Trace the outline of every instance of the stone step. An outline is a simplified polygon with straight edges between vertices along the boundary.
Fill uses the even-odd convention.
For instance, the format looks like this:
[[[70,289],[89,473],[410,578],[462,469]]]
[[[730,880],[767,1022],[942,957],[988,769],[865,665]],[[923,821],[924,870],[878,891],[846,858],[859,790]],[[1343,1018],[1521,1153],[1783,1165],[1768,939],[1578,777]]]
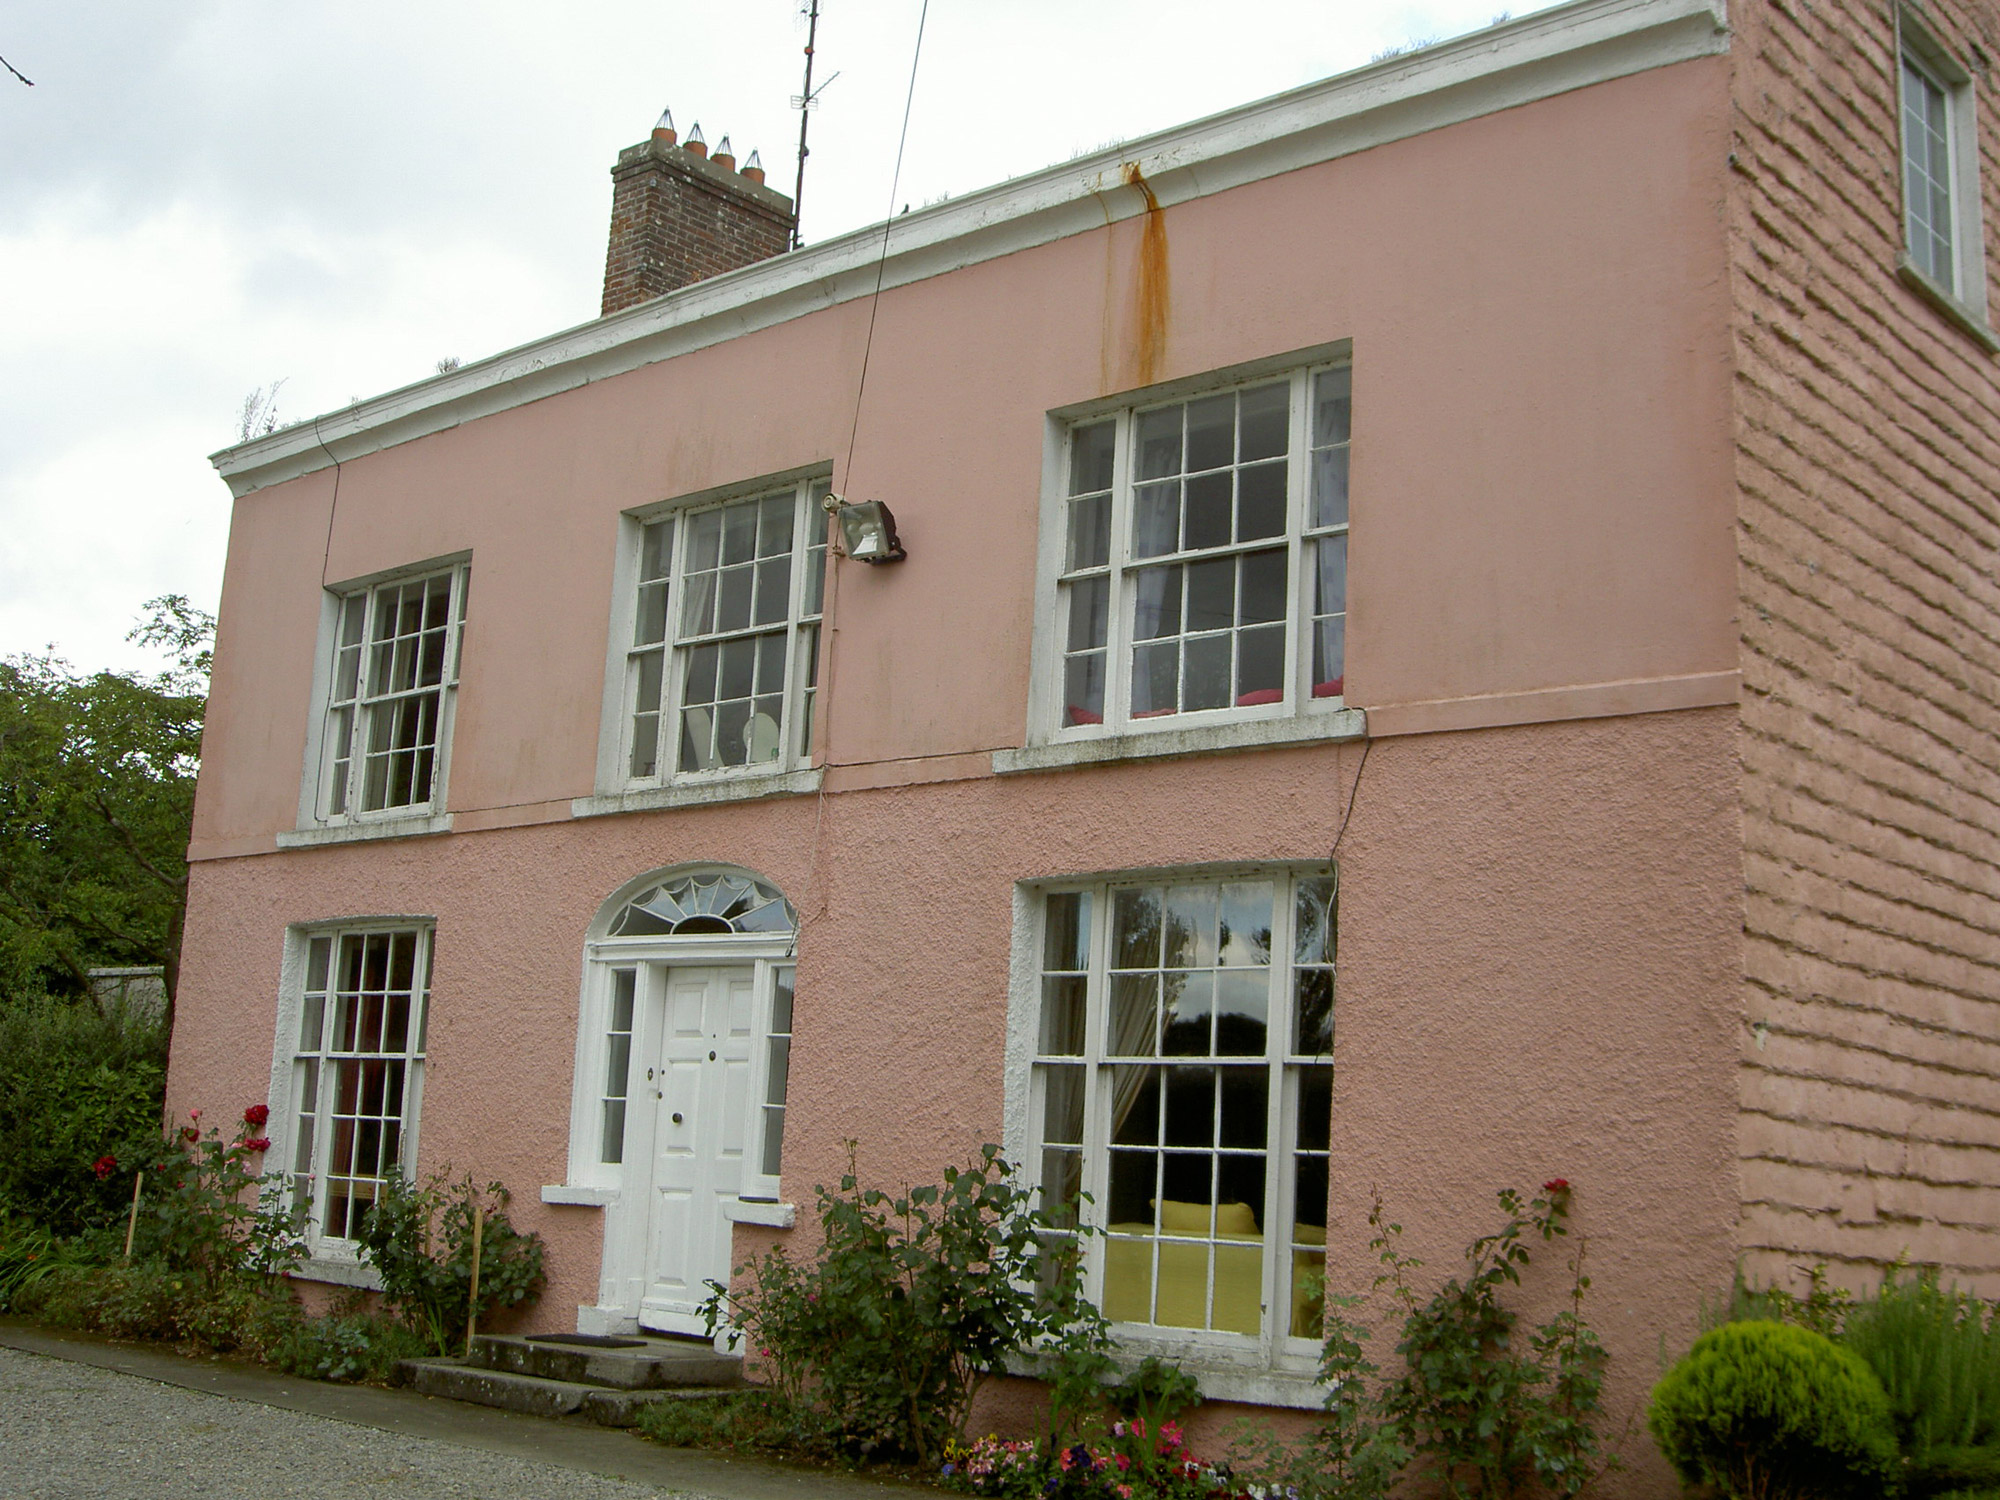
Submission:
[[[718,1354],[709,1342],[655,1337],[598,1338],[582,1335],[531,1336],[477,1335],[466,1363],[477,1368],[565,1382],[627,1390],[699,1387],[730,1387],[742,1384],[742,1357]]]
[[[579,1383],[479,1367],[451,1358],[426,1358],[399,1362],[398,1372],[417,1392],[520,1413],[549,1417],[578,1417],[608,1427],[630,1427],[645,1407],[661,1401],[710,1399],[734,1393],[727,1388],[676,1388],[624,1389]]]

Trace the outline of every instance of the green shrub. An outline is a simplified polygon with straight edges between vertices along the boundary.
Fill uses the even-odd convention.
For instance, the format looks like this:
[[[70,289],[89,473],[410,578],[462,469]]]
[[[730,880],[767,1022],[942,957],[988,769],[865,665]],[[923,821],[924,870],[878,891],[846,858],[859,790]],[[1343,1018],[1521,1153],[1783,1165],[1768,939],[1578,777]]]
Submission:
[[[62,1266],[16,1295],[15,1310],[56,1326],[101,1333],[112,1337],[171,1341],[183,1337],[197,1284],[192,1277],[152,1261],[128,1266]]]
[[[266,1105],[252,1104],[236,1125],[234,1138],[225,1141],[218,1130],[199,1131],[200,1109],[190,1110],[191,1123],[178,1129],[158,1152],[143,1191],[134,1239],[135,1255],[158,1260],[176,1272],[198,1277],[212,1296],[218,1294],[227,1279],[240,1273],[275,1275],[293,1269],[305,1256],[304,1205],[288,1205],[279,1173],[261,1177],[254,1171],[270,1141],[260,1133],[270,1113]]]
[[[1972,1295],[1941,1287],[1935,1272],[1904,1280],[1891,1273],[1876,1292],[1853,1303],[1840,1342],[1866,1360],[1883,1385],[1909,1469],[1908,1491],[1916,1497],[2000,1486],[2000,1332],[1987,1305]]]
[[[1496,1195],[1506,1218],[1499,1230],[1468,1245],[1465,1273],[1422,1297],[1412,1283],[1421,1262],[1398,1248],[1402,1227],[1389,1221],[1379,1195],[1371,1206],[1372,1247],[1384,1268],[1375,1289],[1386,1289],[1402,1318],[1397,1369],[1383,1373],[1364,1354],[1370,1332],[1353,1318],[1361,1299],[1344,1294],[1327,1297],[1321,1367],[1327,1417],[1312,1441],[1316,1491],[1343,1500],[1378,1500],[1406,1477],[1426,1476],[1445,1496],[1577,1495],[1608,1466],[1596,1431],[1607,1354],[1581,1314],[1588,1285],[1581,1248],[1570,1258],[1568,1306],[1521,1338],[1518,1316],[1500,1297],[1531,1261],[1530,1239],[1552,1242],[1567,1235],[1573,1189],[1565,1179],[1552,1179],[1532,1201],[1509,1189]]]
[[[897,1455],[936,1464],[950,1441],[961,1438],[970,1402],[981,1383],[1025,1351],[1095,1349],[1104,1343],[1104,1320],[1081,1294],[1073,1238],[1034,1206],[1033,1195],[991,1144],[968,1168],[947,1167],[942,1185],[917,1186],[898,1196],[861,1186],[851,1162],[837,1189],[817,1188],[821,1242],[816,1261],[803,1265],[780,1248],[740,1269],[735,1291],[715,1283],[705,1308],[711,1331],[729,1322],[731,1342],[744,1335],[770,1367],[780,1395],[800,1417],[800,1432],[866,1457]]]
[[[166,1052],[165,1030],[157,1021],[120,1014],[104,1015],[88,1003],[34,995],[0,1000],[0,1218],[25,1218],[63,1238],[123,1222],[135,1170],[148,1166],[158,1151]]]
[[[776,1390],[752,1390],[718,1395],[695,1395],[651,1403],[641,1409],[637,1424],[642,1434],[665,1445],[731,1452],[780,1451],[805,1445],[811,1435],[806,1429],[811,1414],[798,1412]]]
[[[1711,1483],[1728,1500],[1820,1500],[1867,1499],[1898,1492],[1900,1478],[1898,1452],[1888,1402],[1879,1381],[1860,1356],[1807,1329],[1771,1322],[1734,1322],[1706,1333],[1654,1389],[1647,1421],[1657,1444],[1686,1483]]]
[[[358,1237],[366,1259],[378,1269],[388,1305],[440,1355],[458,1353],[465,1341],[470,1310],[474,1213],[484,1214],[479,1275],[479,1318],[529,1302],[539,1295],[544,1281],[543,1244],[538,1234],[521,1234],[512,1227],[505,1210],[511,1195],[498,1182],[480,1191],[468,1174],[454,1180],[448,1172],[435,1173],[418,1186],[393,1177],[363,1220]]]
[[[317,1318],[300,1318],[258,1355],[264,1362],[283,1373],[316,1380],[386,1384],[394,1380],[397,1363],[433,1352],[427,1338],[393,1319],[352,1308]]]

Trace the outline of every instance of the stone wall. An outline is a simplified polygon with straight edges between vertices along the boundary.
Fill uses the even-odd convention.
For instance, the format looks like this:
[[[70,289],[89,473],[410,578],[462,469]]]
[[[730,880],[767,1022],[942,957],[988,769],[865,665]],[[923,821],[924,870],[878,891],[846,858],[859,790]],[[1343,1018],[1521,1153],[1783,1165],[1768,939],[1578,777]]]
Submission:
[[[1730,6],[1735,73],[1729,221],[1736,332],[1745,876],[1745,1009],[1740,1080],[1743,1269],[1759,1280],[1823,1260],[1841,1282],[1861,1284],[1898,1256],[1933,1265],[1988,1294],[2000,1293],[2000,869],[2000,363],[1984,341],[1897,276],[1903,242],[1896,7],[1873,0],[1760,0]],[[1988,59],[2000,55],[2000,8],[1988,0],[1933,0],[1907,8],[1969,72],[1976,105],[1989,281],[2000,283],[2000,108]]]

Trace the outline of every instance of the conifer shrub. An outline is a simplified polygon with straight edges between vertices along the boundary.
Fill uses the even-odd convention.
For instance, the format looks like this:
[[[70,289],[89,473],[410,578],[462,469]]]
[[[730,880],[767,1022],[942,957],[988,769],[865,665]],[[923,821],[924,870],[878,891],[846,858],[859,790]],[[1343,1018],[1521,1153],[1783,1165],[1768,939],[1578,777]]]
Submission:
[[[1900,1493],[1901,1467],[1888,1401],[1878,1378],[1860,1356],[1805,1328],[1764,1321],[1733,1322],[1706,1333],[1654,1389],[1647,1422],[1662,1452],[1687,1484],[1710,1484],[1727,1500],[1865,1500]]]

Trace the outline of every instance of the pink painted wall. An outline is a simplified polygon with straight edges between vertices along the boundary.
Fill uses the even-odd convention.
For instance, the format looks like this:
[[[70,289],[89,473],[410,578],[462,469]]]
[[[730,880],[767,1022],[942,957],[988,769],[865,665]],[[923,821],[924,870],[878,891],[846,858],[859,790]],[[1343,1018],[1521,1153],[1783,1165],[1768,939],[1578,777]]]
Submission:
[[[172,1105],[233,1109],[264,1091],[280,937],[286,924],[369,912],[432,913],[438,936],[421,1148],[425,1170],[448,1162],[516,1186],[519,1222],[549,1238],[551,1283],[534,1323],[560,1329],[597,1293],[597,1211],[535,1204],[536,1186],[561,1181],[583,930],[605,893],[633,872],[688,860],[727,859],[761,870],[793,895],[809,919],[802,938],[784,1192],[800,1204],[843,1167],[843,1139],[861,1139],[865,1169],[887,1183],[922,1179],[1001,1132],[1001,1056],[1013,885],[1019,878],[1202,862],[1324,858],[1361,758],[1350,746],[845,794],[828,799],[815,850],[813,801],[613,820],[198,864],[185,1001],[176,1041]],[[1336,1073],[1332,1271],[1336,1284],[1365,1290],[1374,1272],[1363,1221],[1371,1188],[1385,1192],[1415,1251],[1442,1274],[1472,1235],[1491,1227],[1493,1190],[1563,1174],[1577,1185],[1577,1228],[1590,1239],[1591,1315],[1614,1352],[1613,1410],[1622,1418],[1654,1377],[1657,1342],[1690,1339],[1700,1296],[1727,1283],[1733,1248],[1734,981],[1740,924],[1732,710],[1719,709],[1387,740],[1372,749],[1345,841]],[[1553,1264],[1530,1275],[1525,1295],[1545,1306],[1559,1279]],[[1117,806],[1116,822],[1079,816],[1089,804]],[[829,878],[807,881],[815,851]]]
[[[537,1185],[562,1181],[583,929],[609,892],[646,869],[703,859],[749,866],[780,885],[805,913],[785,1192],[804,1205],[854,1135],[885,1179],[932,1177],[943,1160],[999,1136],[1011,902],[1017,881],[1099,870],[1326,857],[1362,758],[1352,744],[995,778],[986,752],[1024,740],[1045,412],[1131,385],[1133,284],[1143,227],[1135,220],[884,295],[851,491],[892,502],[912,557],[896,570],[842,565],[835,603],[827,797],[572,821],[567,799],[592,791],[617,516],[632,507],[839,457],[867,308],[853,303],[363,458],[326,473],[246,496],[236,510],[204,767],[171,1106],[228,1107],[265,1091],[282,939],[288,924],[398,911],[435,917],[437,954],[421,1153],[515,1185],[522,1222],[549,1237],[552,1282],[536,1321],[561,1328],[597,1290],[598,1212],[533,1203]],[[1342,338],[1353,340],[1356,399],[1350,701],[1374,707],[1729,670],[1736,666],[1727,329],[1720,205],[1728,72],[1719,62],[1682,63],[1166,210],[1170,306],[1156,377],[1173,378]],[[1371,1278],[1359,1217],[1379,1184],[1435,1269],[1490,1223],[1492,1190],[1560,1174],[1576,1182],[1621,1419],[1653,1375],[1658,1338],[1685,1339],[1700,1295],[1727,1282],[1735,1215],[1733,1031],[1741,924],[1733,707],[1383,739],[1371,751],[1345,842],[1332,1274],[1359,1288]],[[322,584],[470,551],[473,582],[450,785],[451,837],[273,853],[275,834],[295,824]],[[1641,1465],[1630,1493],[1669,1493],[1660,1470]]]
[[[1718,208],[1725,74],[1721,60],[1683,65],[1573,93],[1166,210],[1171,304],[1160,379],[1352,338],[1356,400],[1350,700],[1372,707],[1571,684],[1725,671],[1735,664],[1726,308]],[[473,553],[473,590],[450,793],[454,810],[532,808],[592,790],[616,519],[620,511],[844,454],[852,386],[868,309],[858,301],[346,463],[329,537],[330,476],[322,472],[250,496],[237,508],[223,606],[223,639],[195,834],[196,854],[253,852],[295,822],[321,586],[439,555]],[[1141,224],[1134,220],[886,293],[881,309],[851,490],[891,502],[917,565],[842,576],[830,762],[853,765],[1022,743],[1045,412],[1126,386],[1121,364]]]

